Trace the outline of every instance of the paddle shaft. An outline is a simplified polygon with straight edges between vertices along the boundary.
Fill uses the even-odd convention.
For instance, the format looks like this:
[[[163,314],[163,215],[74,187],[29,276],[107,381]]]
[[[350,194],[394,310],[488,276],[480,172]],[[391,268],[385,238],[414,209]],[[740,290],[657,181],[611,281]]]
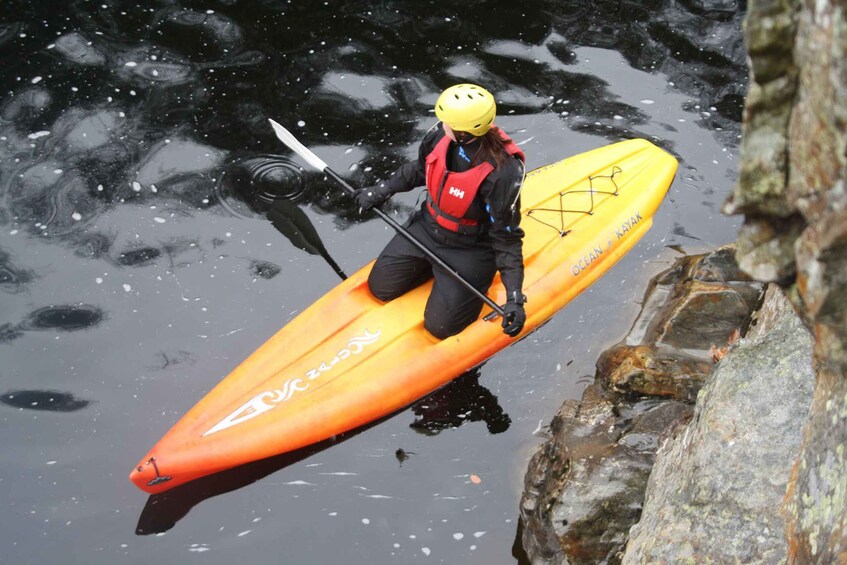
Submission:
[[[378,207],[373,208],[375,213],[398,233],[419,249],[430,259],[449,274],[453,278],[468,289],[490,307],[499,315],[505,318],[505,314],[502,308],[496,303],[472,285],[459,274],[406,229]],[[328,166],[322,171],[326,174],[341,186],[351,195],[355,194],[356,190],[339,175]]]
[[[506,319],[505,313],[502,308],[471,284],[414,236],[379,208],[374,206],[375,213],[396,231],[423,252],[427,257],[444,270],[453,278],[469,290],[476,296],[493,309],[495,313]],[[268,119],[278,138],[291,149],[307,161],[311,165],[331,178],[346,190],[351,196],[356,194],[356,190],[314,153],[300,142],[293,134],[273,119]]]

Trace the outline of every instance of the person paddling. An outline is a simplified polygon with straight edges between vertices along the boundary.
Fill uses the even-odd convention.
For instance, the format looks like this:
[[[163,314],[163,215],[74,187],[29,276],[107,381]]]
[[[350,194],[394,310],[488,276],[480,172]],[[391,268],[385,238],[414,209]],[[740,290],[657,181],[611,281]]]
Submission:
[[[493,95],[479,85],[458,84],[443,90],[436,103],[435,112],[440,122],[428,131],[421,142],[418,159],[403,165],[384,182],[361,189],[354,195],[361,210],[366,211],[383,203],[396,193],[426,185],[426,199],[410,220],[406,229],[484,295],[498,270],[507,293],[502,324],[504,333],[515,338],[522,330],[527,317],[524,308],[522,239],[525,234],[520,227],[520,191],[524,176],[524,153],[494,122],[496,105]],[[370,291],[378,299],[387,303],[432,278],[434,283],[424,311],[424,327],[436,338],[443,339],[458,333],[479,317],[483,303],[477,295],[457,281],[399,233],[387,245],[376,260],[368,280]]]

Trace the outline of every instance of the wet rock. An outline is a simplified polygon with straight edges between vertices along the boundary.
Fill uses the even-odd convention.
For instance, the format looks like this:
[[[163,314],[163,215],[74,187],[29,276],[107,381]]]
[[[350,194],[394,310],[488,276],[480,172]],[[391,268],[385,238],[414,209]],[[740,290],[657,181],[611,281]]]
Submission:
[[[85,37],[77,32],[73,32],[61,36],[55,41],[55,50],[74,63],[85,66],[96,66],[104,64],[107,60],[105,55],[97,48]]]
[[[604,387],[609,393],[633,397],[648,396],[678,399],[693,402],[712,369],[711,361],[698,358],[670,349],[647,345],[630,346],[626,345],[619,345],[603,352],[597,364],[598,375]]]
[[[658,343],[680,349],[702,349],[707,344],[723,344],[734,329],[743,328],[757,304],[761,290],[761,285],[757,283],[747,283],[735,284],[692,280],[686,287],[682,295],[671,307],[665,321],[656,328]]]
[[[645,345],[665,359],[680,354],[681,365],[694,369],[688,356],[708,359],[711,346],[723,346],[734,331],[744,331],[752,313],[757,307],[763,293],[763,284],[752,280],[740,270],[735,260],[735,249],[731,245],[705,255],[686,257],[676,262],[671,268],[655,277],[651,282],[645,295],[643,308],[624,341],[627,346],[634,347]],[[634,364],[646,366],[643,361]],[[647,351],[642,348],[640,356]],[[660,366],[668,361],[659,361]]]
[[[690,416],[692,409],[687,403],[646,400],[629,404],[615,405],[601,397],[591,399],[566,402],[551,422],[551,437],[533,457],[526,476],[521,508],[524,531],[524,548],[534,563],[593,563],[613,561],[626,543],[628,530],[640,517],[643,495],[658,445],[669,427]]]
[[[728,246],[708,254],[688,257],[679,260],[669,269],[653,278],[645,295],[642,310],[623,342],[603,352],[597,362],[597,377],[604,385],[607,394],[617,397],[659,396],[692,402],[713,368],[712,350],[726,345],[732,334],[743,332],[761,298],[763,287],[761,283],[752,280],[737,267],[734,247]]]
[[[717,562],[782,562],[787,556],[782,520],[776,509],[782,501],[793,461],[800,445],[802,424],[808,414],[814,379],[811,365],[812,339],[780,289],[771,286],[757,322],[750,333],[727,354],[701,392],[693,420],[660,449],[650,480],[640,521],[631,531],[623,563],[680,562],[690,558],[708,558]]]
[[[728,246],[707,254],[681,258],[650,282],[641,311],[625,340],[602,353],[598,361],[594,384],[587,389],[580,402],[567,401],[551,425],[552,436],[530,461],[521,508],[524,547],[533,562],[616,562],[628,539],[629,528],[639,521],[644,494],[659,443],[677,426],[687,421],[693,410],[692,404],[711,375],[715,361],[710,351],[717,345],[728,349],[727,340],[747,328],[761,299],[763,284],[749,279],[736,264],[734,247]]]

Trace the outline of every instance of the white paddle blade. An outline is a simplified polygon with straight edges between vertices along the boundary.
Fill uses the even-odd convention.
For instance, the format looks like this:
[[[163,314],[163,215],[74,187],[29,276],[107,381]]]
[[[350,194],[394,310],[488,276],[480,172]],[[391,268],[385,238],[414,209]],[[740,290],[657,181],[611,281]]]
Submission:
[[[285,128],[273,119],[269,120],[278,138],[287,146],[292,150],[299,155],[311,165],[322,172],[329,166],[315,154],[301,143]]]

